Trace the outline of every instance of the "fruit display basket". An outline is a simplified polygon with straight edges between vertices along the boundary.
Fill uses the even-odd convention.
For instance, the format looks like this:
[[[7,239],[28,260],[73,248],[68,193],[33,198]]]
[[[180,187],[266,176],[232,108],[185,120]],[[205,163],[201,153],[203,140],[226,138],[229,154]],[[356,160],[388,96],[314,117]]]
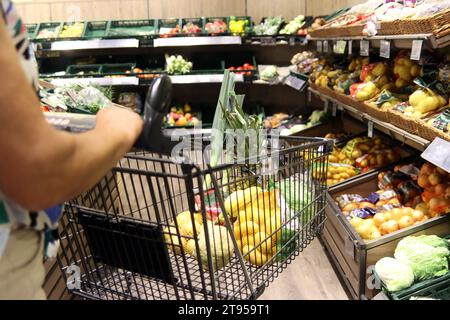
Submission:
[[[364,196],[368,196],[370,192],[378,189],[377,182],[377,178],[379,171],[361,177],[360,178],[329,192],[327,199],[328,205],[326,209],[326,220],[323,233],[321,238],[346,286],[351,295],[355,299],[372,298],[377,294],[379,290],[373,286],[371,280],[373,267],[377,261],[384,257],[393,255],[398,242],[406,236],[423,234],[443,236],[447,234],[450,229],[450,215],[446,215],[430,219],[423,223],[403,229],[386,235],[376,240],[369,241],[363,240],[351,225],[335,202],[336,197],[345,194],[351,194],[355,193]]]
[[[205,34],[211,35],[214,36],[229,35],[230,34],[229,27],[229,18],[227,17],[204,17],[204,30]]]
[[[106,37],[107,34],[110,27],[110,21],[89,21],[86,23],[86,27],[84,31],[83,38],[91,39],[94,38],[102,38]]]

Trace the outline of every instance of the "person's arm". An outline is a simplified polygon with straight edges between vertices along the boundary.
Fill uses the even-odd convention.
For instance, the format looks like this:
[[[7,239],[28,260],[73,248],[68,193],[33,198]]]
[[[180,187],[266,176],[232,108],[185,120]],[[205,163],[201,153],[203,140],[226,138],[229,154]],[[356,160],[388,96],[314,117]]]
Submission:
[[[47,123],[40,109],[38,100],[23,72],[15,49],[2,20],[0,18],[0,68],[1,72],[0,85],[0,190],[7,196],[29,210],[40,210],[73,198],[99,181],[120,159],[133,145],[142,130],[142,120],[137,114],[120,108],[104,109],[98,113],[96,128],[92,131],[80,134],[73,134],[57,131]]]

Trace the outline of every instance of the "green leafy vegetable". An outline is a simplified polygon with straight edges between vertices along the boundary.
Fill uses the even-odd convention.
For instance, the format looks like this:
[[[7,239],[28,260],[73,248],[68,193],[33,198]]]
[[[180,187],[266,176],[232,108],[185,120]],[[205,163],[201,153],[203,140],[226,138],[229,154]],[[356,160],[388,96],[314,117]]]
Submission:
[[[382,281],[386,287],[388,291],[393,292],[401,290],[408,288],[413,284],[414,280],[414,274],[412,268],[407,264],[401,262],[396,259],[390,257],[386,257],[379,260],[375,265],[375,271]]]
[[[193,66],[192,62],[190,62],[186,60],[180,55],[176,56],[174,55],[170,56],[166,55],[166,57],[167,73],[171,75],[182,75],[191,72]]]
[[[399,242],[395,251],[395,258],[400,261],[412,267],[416,281],[422,281],[445,275],[448,271],[448,261],[450,254],[448,247],[449,243],[445,240],[433,235],[431,236],[421,235],[423,236],[410,236],[403,239]]]

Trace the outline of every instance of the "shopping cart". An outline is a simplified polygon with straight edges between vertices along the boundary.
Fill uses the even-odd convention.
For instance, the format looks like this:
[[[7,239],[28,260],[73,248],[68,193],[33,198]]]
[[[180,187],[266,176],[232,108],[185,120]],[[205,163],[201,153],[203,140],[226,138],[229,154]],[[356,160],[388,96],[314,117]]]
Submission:
[[[71,293],[90,299],[193,299],[197,300],[218,299],[255,299],[322,230],[324,220],[327,156],[331,152],[332,142],[325,139],[313,138],[287,137],[269,141],[269,152],[259,157],[257,162],[247,158],[237,163],[224,162],[214,168],[208,165],[210,135],[199,133],[188,135],[190,144],[179,153],[175,160],[170,152],[179,143],[162,134],[161,123],[170,102],[171,83],[168,77],[156,79],[149,90],[144,111],[145,128],[138,144],[140,149],[129,153],[94,187],[66,204],[60,232],[61,248],[58,261]],[[77,130],[82,131],[96,124],[94,120],[78,115]],[[268,173],[261,164],[276,159],[279,168]],[[68,121],[50,120],[67,131],[71,126]]]

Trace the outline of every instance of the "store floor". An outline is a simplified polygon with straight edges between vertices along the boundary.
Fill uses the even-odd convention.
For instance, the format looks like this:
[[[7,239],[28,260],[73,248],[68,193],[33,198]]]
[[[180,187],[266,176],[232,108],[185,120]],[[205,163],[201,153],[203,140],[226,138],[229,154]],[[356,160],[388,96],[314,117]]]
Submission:
[[[279,277],[272,282],[262,295],[259,300],[270,300],[268,299],[279,300],[283,299],[290,300],[294,299],[305,300],[347,300],[348,298],[325,252],[325,250],[317,238],[281,273]]]

